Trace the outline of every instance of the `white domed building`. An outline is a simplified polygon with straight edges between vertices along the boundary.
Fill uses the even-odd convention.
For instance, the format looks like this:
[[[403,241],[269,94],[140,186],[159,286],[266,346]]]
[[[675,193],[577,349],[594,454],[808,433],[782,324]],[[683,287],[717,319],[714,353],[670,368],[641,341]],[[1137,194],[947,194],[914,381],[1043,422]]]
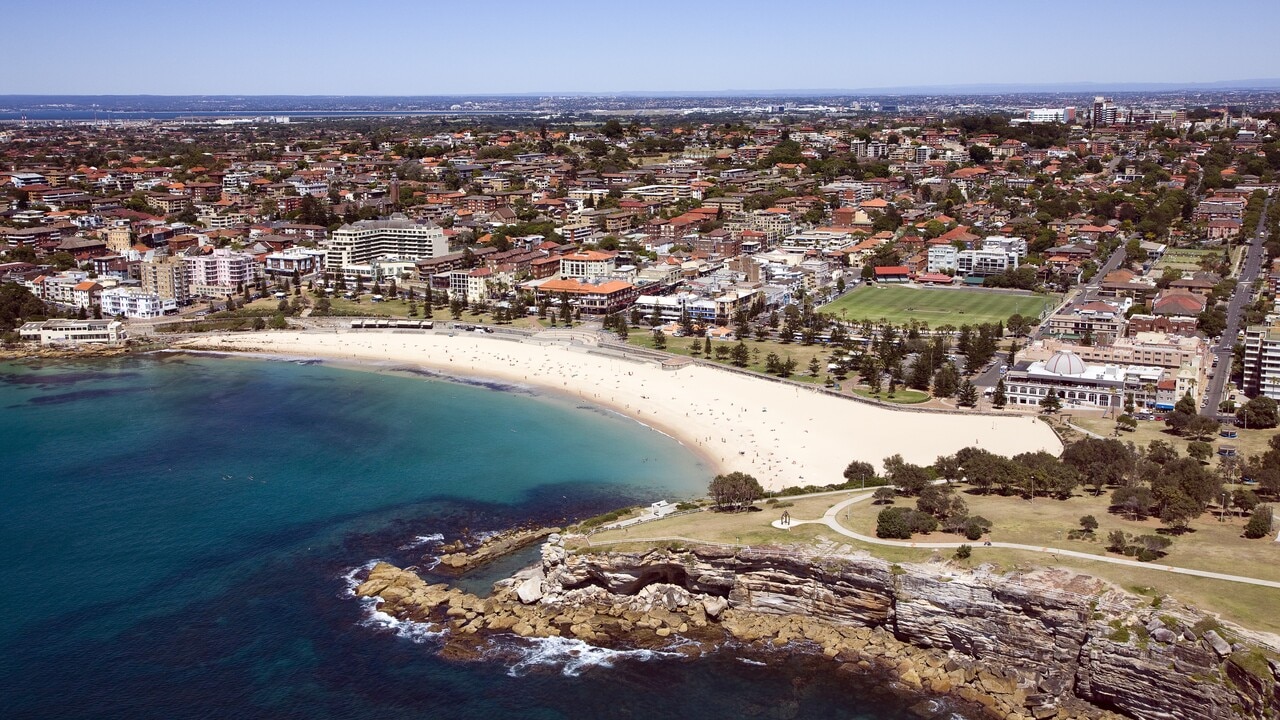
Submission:
[[[1063,407],[1082,406],[1091,409],[1122,408],[1127,394],[1138,407],[1153,407],[1156,399],[1157,387],[1166,369],[1153,366],[1129,365],[1089,365],[1073,352],[1061,349],[1045,361],[1019,362],[1005,375],[1006,393],[1010,406],[1038,406],[1051,390],[1056,391]]]

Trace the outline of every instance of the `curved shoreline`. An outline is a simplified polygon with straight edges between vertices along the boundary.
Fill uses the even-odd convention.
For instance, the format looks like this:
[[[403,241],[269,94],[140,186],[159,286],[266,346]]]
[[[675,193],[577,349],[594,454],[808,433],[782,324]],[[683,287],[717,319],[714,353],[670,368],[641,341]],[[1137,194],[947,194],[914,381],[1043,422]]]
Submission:
[[[458,334],[327,330],[208,335],[176,342],[177,349],[319,359],[389,366],[425,367],[452,376],[493,378],[612,409],[676,439],[708,461],[717,472],[740,471],[755,475],[766,489],[838,483],[849,460],[859,459],[879,467],[884,458],[896,453],[920,465],[973,444],[1006,455],[1043,449],[1058,455],[1063,447],[1053,430],[1031,417],[899,412],[741,375],[693,365],[670,371],[652,363],[585,352],[585,348],[538,341]]]
[[[656,422],[647,422],[610,403],[585,399],[581,396],[566,392],[549,385],[519,382],[505,378],[496,378],[486,375],[449,372],[444,368],[423,363],[412,363],[343,358],[317,355],[313,356],[262,351],[176,347],[158,351],[166,353],[179,353],[227,358],[236,357],[283,362],[314,362],[337,368],[363,372],[386,373],[458,384],[499,392],[514,392],[541,399],[572,404],[576,407],[610,413],[670,439],[692,454],[713,473],[725,472],[724,464],[706,449],[690,442],[678,431]]]

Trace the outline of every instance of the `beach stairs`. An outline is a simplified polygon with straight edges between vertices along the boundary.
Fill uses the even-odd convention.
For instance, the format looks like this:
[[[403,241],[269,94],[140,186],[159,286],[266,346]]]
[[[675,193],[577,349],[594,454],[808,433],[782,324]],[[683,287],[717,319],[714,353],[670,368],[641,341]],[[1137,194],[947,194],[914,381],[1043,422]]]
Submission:
[[[600,343],[599,335],[592,331],[568,328],[564,329],[551,328],[533,334],[533,339],[539,341],[553,343],[575,345],[583,345],[596,348]]]

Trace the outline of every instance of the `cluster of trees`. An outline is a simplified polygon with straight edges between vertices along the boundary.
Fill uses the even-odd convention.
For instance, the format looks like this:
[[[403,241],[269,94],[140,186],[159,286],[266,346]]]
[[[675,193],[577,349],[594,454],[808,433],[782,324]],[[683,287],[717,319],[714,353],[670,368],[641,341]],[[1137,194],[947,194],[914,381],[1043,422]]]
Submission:
[[[23,322],[33,318],[42,317],[47,313],[45,305],[25,287],[13,282],[0,284],[0,331],[11,331]]]
[[[1268,450],[1245,460],[1240,467],[1242,478],[1257,482],[1261,491],[1272,497],[1280,497],[1280,435],[1270,437]]]
[[[718,511],[736,512],[746,510],[757,500],[765,494],[758,480],[749,474],[735,471],[730,473],[717,475],[711,482],[709,486],[709,492]]]
[[[1245,403],[1237,412],[1237,418],[1246,428],[1263,429],[1276,427],[1280,418],[1277,407],[1277,403],[1274,399],[1260,395]]]
[[[892,502],[896,495],[916,498],[916,508],[895,507],[885,508],[877,517],[877,537],[907,539],[915,532],[928,533],[940,528],[945,531],[960,534],[971,540],[979,539],[991,528],[991,522],[983,517],[970,515],[967,504],[955,491],[950,481],[959,478],[961,466],[954,456],[941,457],[933,466],[925,467],[905,462],[899,454],[884,459],[885,477],[894,487],[877,489],[875,497],[877,502]],[[946,479],[947,483],[937,483],[937,479]]]
[[[1219,429],[1218,420],[1198,414],[1194,398],[1188,393],[1176,403],[1173,411],[1166,416],[1165,423],[1175,434],[1191,438],[1200,441],[1217,433]]]
[[[1172,540],[1167,537],[1153,534],[1133,535],[1121,530],[1115,530],[1108,534],[1108,550],[1130,556],[1144,562],[1153,561],[1163,556],[1172,544]]]

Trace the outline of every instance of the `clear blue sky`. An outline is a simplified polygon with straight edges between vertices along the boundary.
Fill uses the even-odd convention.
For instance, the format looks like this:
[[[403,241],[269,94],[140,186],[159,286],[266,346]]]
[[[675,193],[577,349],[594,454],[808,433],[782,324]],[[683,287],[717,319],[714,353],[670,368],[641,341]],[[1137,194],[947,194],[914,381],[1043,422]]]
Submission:
[[[1224,6],[1184,0],[971,1],[747,0],[720,2],[709,0],[492,0],[479,2],[422,0],[212,0],[8,0],[3,8],[5,50],[0,69],[0,94],[436,94],[846,88],[987,83],[1134,82],[1190,82],[1280,77],[1280,55],[1274,38],[1280,23],[1280,1],[1243,0]]]

